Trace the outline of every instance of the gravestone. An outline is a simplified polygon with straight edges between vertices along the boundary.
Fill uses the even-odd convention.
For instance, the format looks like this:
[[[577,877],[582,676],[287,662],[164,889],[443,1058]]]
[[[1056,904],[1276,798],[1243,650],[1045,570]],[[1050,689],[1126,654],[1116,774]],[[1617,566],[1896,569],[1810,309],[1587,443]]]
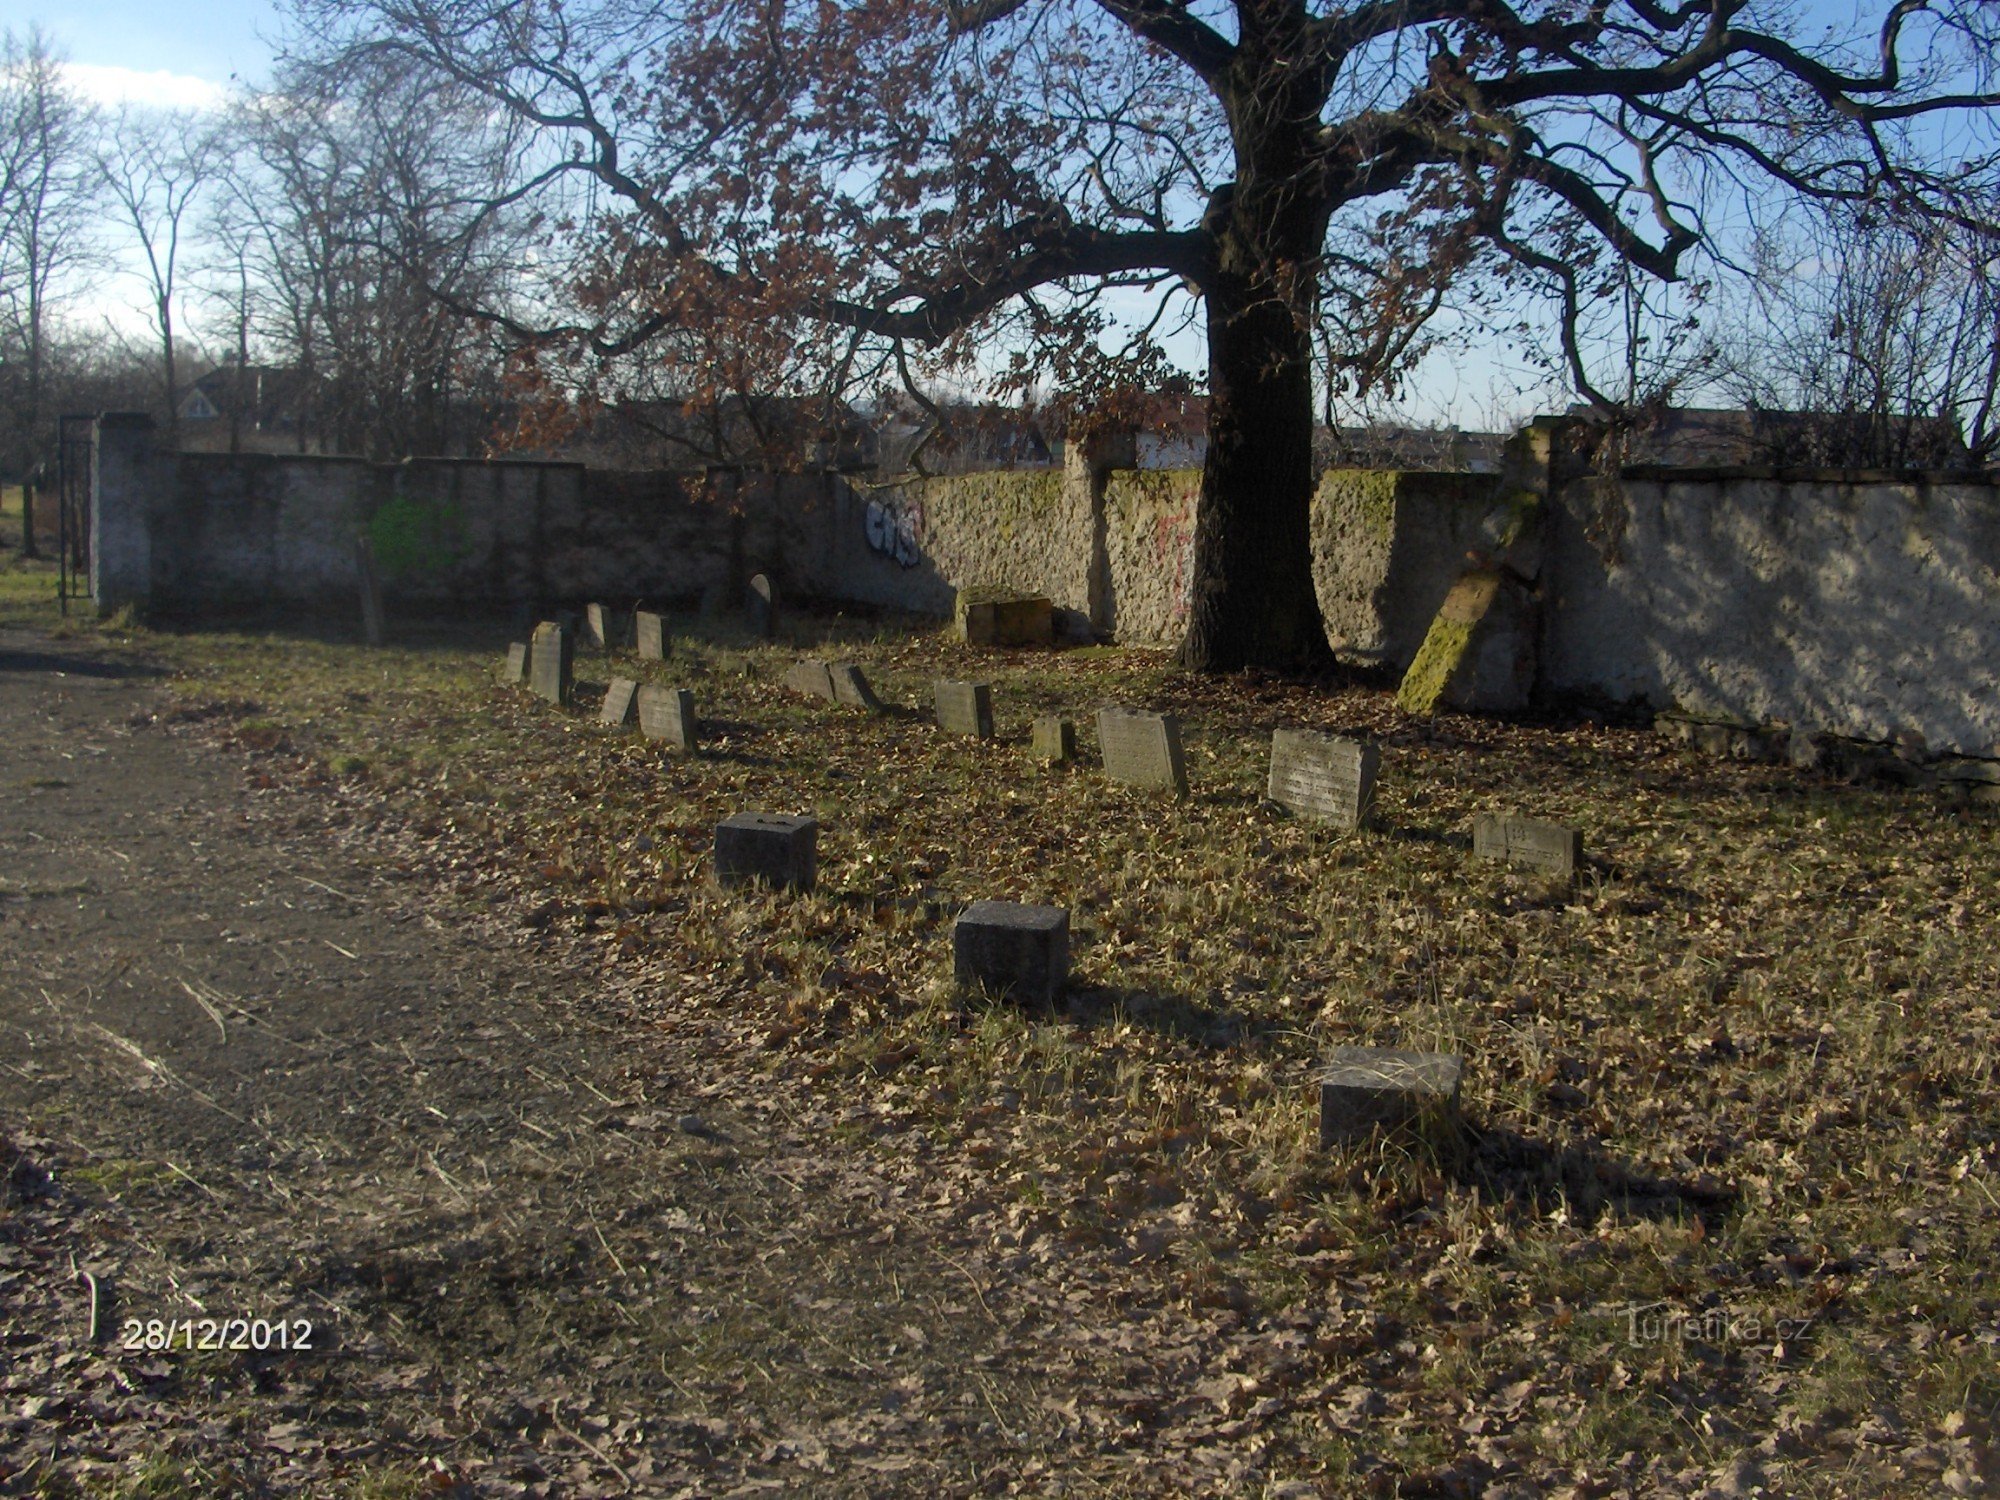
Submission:
[[[1473,847],[1474,857],[1503,859],[1524,866],[1556,880],[1573,881],[1583,859],[1581,831],[1559,824],[1507,814],[1485,814],[1475,817]]]
[[[777,589],[768,575],[760,573],[751,578],[746,593],[746,614],[749,627],[753,634],[765,638],[772,637],[776,628],[777,604]]]
[[[637,712],[641,732],[646,738],[664,741],[673,748],[686,752],[693,752],[697,747],[698,727],[693,693],[686,689],[674,689],[646,684],[637,690]]]
[[[796,663],[788,671],[784,680],[786,686],[798,692],[831,700],[836,698],[831,670],[825,661],[816,659],[803,659]]]
[[[1033,1004],[1052,1005],[1061,998],[1068,976],[1070,919],[1065,908],[986,900],[973,903],[953,924],[954,979],[961,986],[979,985],[990,992]]]
[[[994,647],[1052,645],[1054,637],[1054,606],[1048,597],[1013,594],[999,589],[976,588],[960,592],[955,610],[959,636],[966,644]]]
[[[1135,711],[1109,704],[1098,711],[1098,735],[1106,775],[1113,780],[1135,785],[1174,791],[1179,796],[1189,795],[1178,717],[1170,714]]]
[[[863,709],[872,712],[881,712],[883,708],[861,668],[856,664],[848,662],[832,663],[829,670],[835,700],[844,705]]]
[[[612,727],[625,727],[635,721],[635,701],[639,691],[638,684],[632,680],[614,677],[609,684],[600,714],[600,724]]]
[[[1427,1121],[1454,1126],[1460,1101],[1463,1060],[1457,1055],[1389,1049],[1344,1047],[1335,1049],[1318,1081],[1320,1100],[1320,1141],[1322,1148]]]
[[[565,706],[570,702],[573,682],[574,636],[567,626],[553,622],[543,622],[535,630],[529,655],[530,685],[535,694],[550,702]]]
[[[666,660],[668,637],[663,617],[659,613],[641,610],[636,612],[634,616],[637,655],[644,660]]]
[[[990,738],[994,733],[990,684],[937,679],[934,683],[935,714],[939,727],[947,732]]]
[[[529,678],[529,647],[527,643],[517,642],[510,644],[505,665],[502,669],[502,681],[515,685],[525,684]]]
[[[356,537],[356,568],[360,591],[365,641],[371,646],[380,646],[384,643],[385,627],[382,593],[370,536],[365,531]]]
[[[611,650],[618,642],[618,628],[616,614],[597,602],[586,605],[584,616],[584,634],[591,645],[601,650]]]
[[[1381,757],[1375,744],[1307,731],[1281,728],[1273,730],[1267,796],[1297,815],[1331,823],[1347,831],[1359,828],[1368,817]]]
[[[1068,719],[1059,715],[1047,715],[1035,718],[1032,728],[1032,751],[1036,758],[1048,764],[1068,764],[1077,758],[1075,725]]]
[[[718,884],[728,889],[761,882],[775,887],[811,891],[816,881],[816,818],[748,812],[736,814],[717,825],[715,833],[715,871]]]
[[[717,651],[714,656],[714,668],[717,672],[752,679],[756,674],[755,659],[748,654],[724,651]]]

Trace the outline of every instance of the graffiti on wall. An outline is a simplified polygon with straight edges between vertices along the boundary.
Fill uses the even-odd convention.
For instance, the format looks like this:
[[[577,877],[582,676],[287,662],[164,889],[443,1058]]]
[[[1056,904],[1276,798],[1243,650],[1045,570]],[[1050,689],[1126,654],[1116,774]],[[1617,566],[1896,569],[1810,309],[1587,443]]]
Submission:
[[[921,502],[879,498],[867,500],[863,516],[864,533],[870,548],[906,568],[914,567],[922,558],[923,514]]]
[[[1152,547],[1156,567],[1171,580],[1169,587],[1170,607],[1174,619],[1184,619],[1191,611],[1194,519],[1194,506],[1191,498],[1182,505],[1156,517],[1153,528]]]

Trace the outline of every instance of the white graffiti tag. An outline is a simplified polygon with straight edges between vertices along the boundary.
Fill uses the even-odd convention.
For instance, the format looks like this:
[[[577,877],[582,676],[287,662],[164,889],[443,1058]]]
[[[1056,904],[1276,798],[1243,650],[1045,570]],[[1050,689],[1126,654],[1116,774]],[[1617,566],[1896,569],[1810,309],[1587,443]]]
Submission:
[[[921,507],[870,498],[864,510],[864,532],[869,546],[875,551],[893,559],[904,568],[914,567],[922,557],[920,542],[923,520]]]

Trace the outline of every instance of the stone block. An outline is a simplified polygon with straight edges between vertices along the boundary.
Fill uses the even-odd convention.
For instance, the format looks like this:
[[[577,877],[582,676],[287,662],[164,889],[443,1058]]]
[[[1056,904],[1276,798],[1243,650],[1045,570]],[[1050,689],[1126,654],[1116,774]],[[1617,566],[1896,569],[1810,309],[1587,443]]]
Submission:
[[[637,715],[642,734],[649,739],[665,741],[672,748],[685,752],[695,751],[698,740],[698,724],[693,693],[686,689],[675,689],[654,685],[643,685],[637,691]]]
[[[1032,751],[1036,758],[1048,764],[1069,764],[1077,758],[1077,746],[1075,726],[1073,722],[1059,715],[1037,716],[1032,725]]]
[[[532,692],[552,703],[567,706],[573,696],[574,634],[566,625],[554,622],[544,622],[535,629],[529,655],[530,684]]]
[[[883,705],[874,693],[862,669],[856,664],[849,662],[832,663],[828,669],[835,701],[844,705],[878,713],[883,711]]]
[[[805,659],[796,663],[788,671],[784,680],[786,686],[796,691],[834,701],[836,694],[830,667],[824,660]]]
[[[1389,1049],[1345,1047],[1336,1049],[1318,1080],[1320,1100],[1320,1140],[1322,1148],[1429,1121],[1455,1126],[1459,1106],[1464,1062],[1457,1055]]]
[[[1327,822],[1346,830],[1358,829],[1366,821],[1372,803],[1380,759],[1377,745],[1308,731],[1281,728],[1273,731],[1267,797],[1300,816]]]
[[[978,589],[960,592],[955,611],[959,637],[967,644],[992,647],[1045,646],[1054,644],[1054,602],[1045,596],[1013,595]]]
[[[1535,676],[1539,614],[1534,596],[1515,579],[1490,568],[1464,574],[1447,595],[1399,688],[1398,703],[1408,712],[1427,715],[1446,708],[1478,712],[1511,712],[1527,707]]]
[[[1061,998],[1068,976],[1070,919],[1065,908],[988,900],[976,902],[957,918],[952,931],[955,981],[962,986],[980,986],[989,992],[1031,1004],[1052,1005]]]
[[[715,873],[718,884],[728,889],[755,883],[809,892],[816,883],[816,819],[811,817],[748,812],[734,815],[717,825],[715,833]]]
[[[600,723],[610,727],[625,727],[637,721],[636,700],[639,691],[638,684],[633,680],[614,677],[609,684],[599,717]]]
[[[768,575],[760,573],[751,578],[746,593],[745,607],[748,627],[755,636],[770,638],[776,631],[778,597],[775,583]]]
[[[1476,817],[1473,834],[1474,857],[1503,859],[1557,880],[1572,882],[1583,861],[1582,831],[1555,823],[1508,814],[1483,814]]]
[[[989,738],[995,734],[989,684],[936,679],[934,683],[935,712],[939,727],[947,732]]]
[[[1178,718],[1172,714],[1144,712],[1108,705],[1098,710],[1098,734],[1105,772],[1110,779],[1134,785],[1172,791],[1182,797],[1189,792]]]
[[[501,670],[501,680],[509,684],[518,685],[526,684],[529,679],[530,646],[523,642],[516,642],[509,645],[505,664]]]
[[[656,612],[640,610],[635,612],[634,619],[636,650],[639,657],[645,660],[665,660],[669,649],[669,638],[663,616]]]

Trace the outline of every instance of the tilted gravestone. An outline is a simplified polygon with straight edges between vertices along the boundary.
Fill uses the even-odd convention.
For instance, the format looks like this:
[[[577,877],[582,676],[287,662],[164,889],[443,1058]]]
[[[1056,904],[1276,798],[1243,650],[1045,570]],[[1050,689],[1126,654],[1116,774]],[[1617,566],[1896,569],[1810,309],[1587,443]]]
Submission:
[[[1077,758],[1075,725],[1068,719],[1059,715],[1047,715],[1035,718],[1032,729],[1032,751],[1036,758],[1048,764],[1068,764]]]
[[[1068,977],[1070,918],[1065,908],[987,900],[974,903],[956,919],[952,930],[955,980],[961,986],[981,986],[990,993],[1041,1005],[1052,1005],[1061,998]]]
[[[1573,881],[1583,861],[1582,831],[1559,824],[1510,814],[1482,814],[1475,818],[1473,837],[1474,857],[1503,859],[1563,882]]]
[[[1411,1125],[1433,1123],[1447,1127],[1455,1124],[1460,1101],[1463,1060],[1457,1055],[1389,1049],[1345,1047],[1336,1049],[1318,1080],[1320,1111],[1320,1141],[1322,1148]]]
[[[635,721],[636,698],[639,692],[638,684],[633,680],[614,677],[609,684],[600,714],[600,724],[612,727],[625,727]]]
[[[1171,714],[1143,712],[1107,705],[1098,711],[1098,735],[1106,774],[1110,779],[1134,785],[1170,790],[1183,797],[1189,792],[1178,718]]]
[[[516,642],[510,644],[501,675],[503,681],[513,685],[525,684],[529,678],[529,664],[530,648],[527,643]]]
[[[829,672],[835,700],[844,705],[880,713],[883,708],[861,668],[850,661],[830,664]]]
[[[693,693],[689,690],[646,685],[637,690],[637,711],[641,732],[646,738],[660,740],[681,751],[692,752],[697,747],[698,729]]]
[[[1331,823],[1350,831],[1365,823],[1372,803],[1381,755],[1376,744],[1300,730],[1282,728],[1273,730],[1267,796],[1297,815]]]
[[[618,612],[596,603],[586,605],[584,616],[584,634],[590,645],[601,650],[611,650],[622,644],[622,618]]]
[[[768,575],[760,573],[751,578],[746,593],[746,616],[751,632],[760,637],[768,638],[775,633],[777,613],[777,592],[775,584]]]
[[[786,686],[798,692],[831,700],[836,697],[831,671],[826,661],[815,659],[803,659],[794,664],[788,671],[784,680]]]
[[[637,655],[643,660],[663,660],[667,658],[668,636],[663,617],[659,613],[641,610],[636,612],[634,616]]]
[[[990,738],[994,733],[990,684],[963,682],[940,678],[934,681],[934,696],[936,719],[940,728],[948,732]]]
[[[531,645],[529,661],[531,691],[549,702],[565,706],[570,702],[573,684],[574,636],[567,626],[554,622],[544,622],[536,627]]]
[[[718,885],[730,888],[761,882],[775,887],[809,891],[816,883],[816,818],[748,812],[736,814],[717,825],[715,833],[715,872]]]

